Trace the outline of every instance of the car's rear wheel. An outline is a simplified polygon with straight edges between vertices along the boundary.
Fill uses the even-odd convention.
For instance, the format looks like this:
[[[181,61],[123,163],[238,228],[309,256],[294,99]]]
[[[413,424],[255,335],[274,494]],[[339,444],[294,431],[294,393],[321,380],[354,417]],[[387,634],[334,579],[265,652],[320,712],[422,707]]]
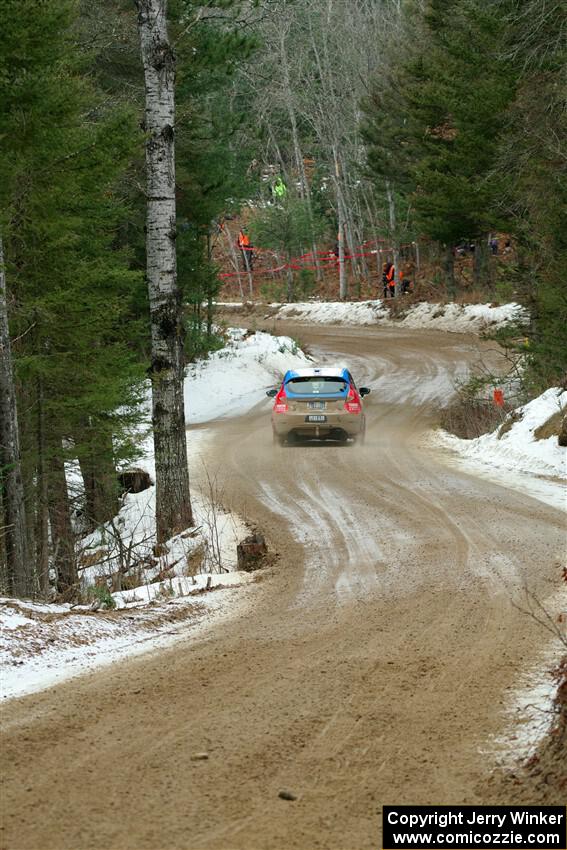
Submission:
[[[277,434],[274,430],[273,433],[273,445],[275,446],[282,447],[284,443],[285,439],[285,437]]]

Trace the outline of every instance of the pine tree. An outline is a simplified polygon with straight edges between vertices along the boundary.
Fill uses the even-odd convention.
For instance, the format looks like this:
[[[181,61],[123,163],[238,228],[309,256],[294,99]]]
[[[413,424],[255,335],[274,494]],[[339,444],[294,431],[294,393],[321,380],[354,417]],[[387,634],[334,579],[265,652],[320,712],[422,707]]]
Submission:
[[[49,4],[3,0],[7,23],[0,32],[0,113],[3,128],[0,185],[8,285],[14,306],[11,319],[16,372],[29,545],[40,566],[28,592],[47,587],[49,536],[53,545],[59,590],[68,592],[76,582],[70,502],[64,460],[78,457],[91,491],[81,508],[92,524],[107,518],[116,510],[115,463],[133,452],[128,432],[137,403],[140,373],[131,350],[132,334],[126,320],[139,275],[129,270],[129,258],[117,245],[118,222],[125,215],[122,200],[115,192],[116,180],[129,161],[136,133],[131,115],[122,110],[108,111],[85,78],[73,42],[74,4],[60,0]]]
[[[503,176],[497,167],[499,145],[505,133],[507,109],[514,95],[516,76],[504,52],[505,22],[497,6],[472,0],[433,0],[423,21],[423,32],[414,56],[407,59],[404,65],[394,63],[387,82],[377,87],[373,97],[366,104],[366,136],[369,147],[369,165],[372,172],[382,179],[390,176],[407,195],[415,214],[416,229],[420,234],[445,245],[447,264],[446,269],[449,288],[454,292],[452,269],[452,249],[459,241],[475,242],[478,279],[488,283],[486,258],[488,233],[503,223],[499,202],[502,196]]]
[[[567,291],[565,285],[565,269],[567,265],[567,170],[566,166],[567,110],[565,106],[565,71],[567,55],[567,14],[564,4],[555,0],[534,1],[500,0],[499,9],[507,24],[506,52],[511,57],[518,79],[517,95],[509,110],[507,132],[501,146],[499,166],[505,177],[503,204],[508,214],[509,227],[517,241],[520,260],[514,282],[517,291],[529,308],[532,318],[526,382],[531,392],[537,392],[555,383],[564,382],[567,374]]]
[[[4,538],[4,548],[6,555],[6,585],[9,592],[18,595],[27,595],[31,586],[31,567],[28,550],[27,523],[24,500],[24,491],[21,464],[20,441],[16,396],[8,317],[8,305],[2,235],[0,231],[0,488],[2,496],[0,503],[4,509],[3,514],[5,525],[0,529],[0,533]]]
[[[294,274],[290,264],[294,255],[300,254],[303,249],[322,238],[328,231],[328,223],[322,218],[316,217],[306,200],[292,196],[287,198],[284,202],[258,212],[253,219],[250,226],[253,242],[276,251],[287,262],[287,300],[291,302],[295,299],[294,284]]]

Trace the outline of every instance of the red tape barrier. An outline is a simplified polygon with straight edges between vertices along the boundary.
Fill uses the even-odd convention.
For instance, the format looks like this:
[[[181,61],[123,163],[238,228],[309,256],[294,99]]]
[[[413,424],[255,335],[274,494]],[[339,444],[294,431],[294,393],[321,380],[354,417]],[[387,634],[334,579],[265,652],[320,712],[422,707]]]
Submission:
[[[238,277],[242,274],[249,274],[255,277],[278,274],[289,269],[294,271],[303,270],[316,270],[315,257],[319,257],[319,267],[339,266],[339,259],[333,250],[325,251],[310,252],[291,259],[289,263],[285,263],[273,268],[236,272],[221,273],[217,276],[222,280]],[[371,251],[361,251],[352,255],[345,251],[344,262],[361,257],[374,257],[378,254],[393,253],[393,247],[382,247]],[[237,246],[241,252],[248,252],[258,255],[269,255],[275,258],[277,254],[273,251],[246,246]],[[362,248],[383,243],[385,240],[373,240],[362,243],[358,248]],[[403,243],[398,247],[403,248],[411,247],[416,243]],[[314,263],[311,265],[304,264],[310,260]]]

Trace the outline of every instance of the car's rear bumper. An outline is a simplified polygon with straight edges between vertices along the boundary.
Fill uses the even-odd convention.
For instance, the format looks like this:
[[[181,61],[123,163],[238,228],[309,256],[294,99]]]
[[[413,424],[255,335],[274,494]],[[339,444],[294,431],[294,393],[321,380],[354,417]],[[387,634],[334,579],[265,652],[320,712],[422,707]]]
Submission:
[[[324,422],[313,422],[307,421],[307,414],[288,413],[290,414],[272,414],[272,425],[275,434],[280,437],[284,437],[291,433],[301,436],[310,437],[328,437],[333,432],[342,432],[349,437],[359,436],[364,431],[365,419],[364,414],[332,413],[326,414]]]

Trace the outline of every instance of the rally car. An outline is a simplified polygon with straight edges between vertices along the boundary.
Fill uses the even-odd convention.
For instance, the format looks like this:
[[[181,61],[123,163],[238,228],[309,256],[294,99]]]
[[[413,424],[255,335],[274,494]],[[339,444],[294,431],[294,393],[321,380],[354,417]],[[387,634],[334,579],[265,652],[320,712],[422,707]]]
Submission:
[[[271,416],[274,444],[306,439],[364,442],[366,423],[363,407],[363,397],[369,394],[371,390],[365,387],[357,388],[348,368],[328,366],[287,371],[278,389],[271,389],[266,394],[275,400]]]

